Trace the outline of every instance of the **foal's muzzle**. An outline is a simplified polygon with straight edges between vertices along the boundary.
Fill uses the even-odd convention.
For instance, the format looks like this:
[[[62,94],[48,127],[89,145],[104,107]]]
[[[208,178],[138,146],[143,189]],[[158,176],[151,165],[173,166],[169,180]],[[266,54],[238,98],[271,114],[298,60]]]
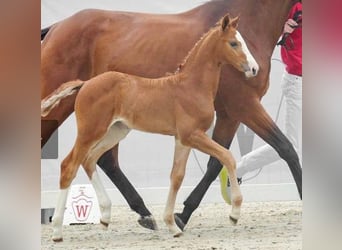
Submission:
[[[244,63],[243,65],[242,63],[242,67],[244,71],[246,77],[248,78],[256,76],[258,72],[258,67],[254,66],[250,66],[248,63]]]

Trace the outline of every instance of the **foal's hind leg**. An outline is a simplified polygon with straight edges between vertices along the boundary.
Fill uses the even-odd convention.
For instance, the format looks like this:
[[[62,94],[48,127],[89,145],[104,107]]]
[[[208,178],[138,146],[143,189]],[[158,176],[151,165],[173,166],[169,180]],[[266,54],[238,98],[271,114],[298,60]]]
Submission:
[[[230,219],[233,224],[236,224],[240,216],[240,210],[242,202],[242,195],[237,181],[236,170],[236,163],[234,158],[229,150],[228,150],[211,139],[202,131],[195,131],[187,140],[190,146],[195,148],[216,158],[226,167],[229,173],[229,179],[231,184],[232,198],[231,197],[232,203],[232,210],[230,215]]]
[[[52,220],[53,234],[52,238],[54,242],[58,242],[63,240],[62,233],[62,226],[67,197],[70,185],[76,174],[79,166],[85,157],[88,151],[89,151],[89,147],[85,145],[81,145],[77,140],[73,148],[66,158],[63,161],[61,165],[60,186],[60,191],[56,205],[56,206]]]
[[[173,233],[174,237],[177,237],[181,235],[182,231],[176,226],[174,218],[174,210],[176,199],[177,193],[182,183],[184,177],[186,164],[189,154],[191,148],[186,146],[182,145],[180,141],[176,139],[175,144],[175,148],[173,166],[170,178],[171,178],[171,183],[168,197],[167,202],[164,213],[164,221],[167,225],[170,231]]]
[[[93,186],[97,196],[99,203],[101,213],[101,217],[100,222],[107,228],[109,224],[111,215],[111,201],[102,183],[96,170],[96,163],[102,154],[114,146],[128,134],[130,130],[128,127],[120,122],[117,122],[109,128],[105,135],[92,150],[84,162],[83,166]]]

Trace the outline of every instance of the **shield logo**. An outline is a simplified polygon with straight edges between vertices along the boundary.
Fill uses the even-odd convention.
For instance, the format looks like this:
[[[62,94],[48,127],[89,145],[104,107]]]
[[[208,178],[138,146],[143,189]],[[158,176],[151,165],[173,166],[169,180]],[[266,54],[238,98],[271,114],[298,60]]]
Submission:
[[[87,220],[94,202],[90,201],[92,200],[87,200],[87,197],[85,196],[81,196],[83,197],[78,197],[78,199],[72,202],[72,206],[75,218],[78,221],[83,222]]]
[[[64,211],[64,216],[63,225],[85,224],[89,223],[93,223],[95,224],[100,222],[99,218],[101,217],[99,205],[97,199],[96,194],[92,186],[93,185],[84,184],[82,185],[71,185],[70,195],[68,195],[65,212]]]

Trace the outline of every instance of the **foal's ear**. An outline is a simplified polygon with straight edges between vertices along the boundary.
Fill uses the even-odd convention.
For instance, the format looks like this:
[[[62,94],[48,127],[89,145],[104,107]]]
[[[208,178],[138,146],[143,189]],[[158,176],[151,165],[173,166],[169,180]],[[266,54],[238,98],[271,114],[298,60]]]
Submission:
[[[240,16],[239,14],[238,16],[232,19],[230,23],[230,26],[236,29],[237,28]]]
[[[221,19],[221,23],[222,31],[226,31],[225,30],[228,26],[230,22],[230,18],[229,14],[227,14]]]

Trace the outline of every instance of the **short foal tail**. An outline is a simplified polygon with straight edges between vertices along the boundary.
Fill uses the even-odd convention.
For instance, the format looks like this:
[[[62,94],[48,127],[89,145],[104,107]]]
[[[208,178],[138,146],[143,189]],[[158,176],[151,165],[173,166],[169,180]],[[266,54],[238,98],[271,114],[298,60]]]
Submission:
[[[41,116],[44,117],[48,115],[54,107],[58,105],[60,101],[66,97],[71,95],[78,91],[82,86],[85,82],[80,80],[75,80],[63,84],[56,90],[49,95],[41,101]]]

